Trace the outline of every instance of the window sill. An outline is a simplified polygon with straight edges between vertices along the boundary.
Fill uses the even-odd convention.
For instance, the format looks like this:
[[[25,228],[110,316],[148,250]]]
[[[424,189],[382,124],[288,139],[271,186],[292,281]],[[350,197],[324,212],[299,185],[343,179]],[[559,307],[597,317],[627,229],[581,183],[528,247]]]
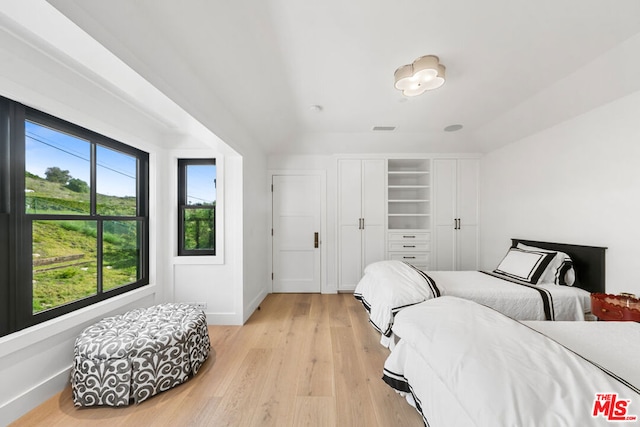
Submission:
[[[220,265],[224,264],[224,260],[222,255],[201,255],[197,256],[173,256],[173,265]]]
[[[143,287],[80,309],[67,314],[13,333],[0,338],[0,358],[21,350],[43,340],[65,332],[86,322],[101,318],[120,307],[130,304],[156,293],[156,285],[148,285]]]

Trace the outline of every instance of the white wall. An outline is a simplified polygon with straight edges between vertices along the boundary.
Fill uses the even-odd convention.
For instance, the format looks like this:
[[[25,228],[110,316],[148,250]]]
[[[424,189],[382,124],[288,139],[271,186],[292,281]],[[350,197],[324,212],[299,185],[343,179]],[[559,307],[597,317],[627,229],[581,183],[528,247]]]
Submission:
[[[241,190],[242,216],[236,219],[242,219],[243,245],[242,249],[243,269],[242,274],[243,292],[242,296],[243,322],[247,320],[259,305],[267,294],[270,282],[268,259],[269,237],[270,226],[268,220],[271,207],[270,188],[267,181],[266,156],[257,150],[244,153],[242,157],[243,183]]]
[[[638,241],[640,233],[640,148],[640,91],[532,136],[506,146],[487,155],[481,161],[480,195],[481,213],[481,268],[494,269],[508,247],[511,237],[547,241],[608,247],[606,255],[606,290],[611,293],[630,292],[640,295],[640,286],[635,269],[640,252]]]
[[[75,33],[65,40],[72,42],[70,46],[54,45],[55,33],[64,34],[65,25],[49,22],[57,16],[41,17],[27,5],[16,11],[18,3],[13,3],[12,18],[0,11],[0,58],[11,58],[0,69],[0,94],[146,151],[150,154],[150,285],[4,337],[0,337],[0,425],[5,425],[62,390],[68,383],[75,338],[84,327],[104,317],[122,313],[134,307],[142,307],[175,299],[207,302],[209,322],[240,324],[247,318],[265,293],[264,285],[259,278],[267,275],[266,214],[268,193],[264,185],[266,177],[266,159],[260,150],[252,151],[242,157],[179,107],[117,60],[110,64],[110,53]],[[172,187],[175,183],[174,155],[178,149],[188,153],[196,150],[224,158],[225,222],[224,260],[218,263],[173,263],[176,229],[176,199]],[[245,228],[244,203],[253,210],[245,216],[253,223]],[[32,18],[38,27],[32,32],[27,28]],[[244,276],[248,276],[246,297],[250,300],[245,304]],[[51,23],[51,37],[46,37],[46,23]],[[244,265],[244,256],[251,260],[249,267]]]
[[[132,118],[138,113],[130,104],[125,104],[120,96],[106,92],[101,84],[96,84],[55,59],[34,47],[32,39],[28,44],[13,32],[0,27],[0,57],[13,59],[0,69],[0,94],[27,105],[44,111],[146,151],[150,154],[150,285],[1,338],[0,339],[0,425],[5,425],[64,388],[68,383],[75,337],[87,325],[107,316],[123,312],[135,306],[147,306],[162,300],[164,277],[157,275],[157,233],[164,224],[156,217],[158,194],[157,181],[158,163],[164,155],[164,150],[152,143],[157,137],[157,122],[151,127],[149,117]]]
[[[161,240],[166,247],[163,252],[166,258],[162,266],[167,279],[166,300],[178,302],[197,302],[206,304],[205,313],[210,324],[242,324],[243,315],[242,304],[242,219],[243,215],[242,196],[242,161],[239,155],[208,149],[183,148],[171,150],[165,166],[165,190],[166,199],[163,203],[167,226]],[[217,167],[216,245],[216,256],[177,256],[177,230],[178,214],[176,204],[178,190],[177,185],[177,164],[179,158],[215,158]]]

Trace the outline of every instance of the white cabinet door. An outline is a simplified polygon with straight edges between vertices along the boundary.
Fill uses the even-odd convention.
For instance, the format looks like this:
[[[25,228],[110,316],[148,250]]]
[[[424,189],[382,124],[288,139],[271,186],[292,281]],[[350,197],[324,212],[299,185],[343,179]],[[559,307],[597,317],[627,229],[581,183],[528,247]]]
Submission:
[[[457,161],[457,218],[460,218],[460,226],[463,227],[466,225],[478,225],[478,191],[479,169],[479,162],[475,159],[461,159]]]
[[[457,174],[456,160],[446,159],[434,159],[433,196],[435,200],[434,220],[435,226],[447,226],[453,228],[456,216]]]
[[[478,222],[478,174],[479,168],[477,159],[435,159],[434,164],[434,222],[435,240],[434,245],[435,251],[433,255],[435,270],[477,270]]]
[[[479,162],[475,159],[458,159],[457,164],[457,218],[459,218],[459,228],[456,233],[457,234],[456,247],[456,270],[476,270],[478,267],[478,196]]]
[[[456,232],[456,240],[455,244],[456,248],[456,270],[477,270],[478,266],[478,225],[463,225]]]
[[[362,231],[356,226],[348,225],[340,226],[339,271],[339,289],[353,289],[360,279],[363,270],[362,251]]]
[[[374,160],[364,160],[362,163],[362,216],[365,221],[364,226],[384,226],[385,218],[385,193],[386,189],[385,170],[385,161],[376,159]],[[385,240],[383,236],[382,242]]]
[[[385,161],[381,159],[364,160],[358,159],[339,159],[338,164],[338,191],[339,211],[338,218],[339,242],[338,289],[343,290],[353,290],[360,279],[364,268],[367,264],[384,259],[385,239],[385,193],[386,187]]]
[[[339,160],[339,166],[338,170],[339,176],[338,188],[339,202],[339,225],[354,225],[359,228],[359,221],[362,216],[362,164],[361,160],[354,160],[349,159],[345,160]]]
[[[385,248],[384,244],[385,238],[385,230],[383,225],[365,225],[365,228],[362,230],[363,234],[363,263],[362,268],[374,262],[385,260]],[[358,278],[358,281],[362,274],[362,272]]]
[[[433,270],[455,270],[455,233],[456,201],[457,185],[456,180],[457,168],[455,159],[436,159],[433,163],[433,182],[434,186],[433,190],[434,204],[434,237]]]
[[[433,257],[433,270],[440,271],[448,271],[455,270],[455,242],[456,236],[453,224],[449,225],[439,225],[434,227],[434,249],[432,259]]]

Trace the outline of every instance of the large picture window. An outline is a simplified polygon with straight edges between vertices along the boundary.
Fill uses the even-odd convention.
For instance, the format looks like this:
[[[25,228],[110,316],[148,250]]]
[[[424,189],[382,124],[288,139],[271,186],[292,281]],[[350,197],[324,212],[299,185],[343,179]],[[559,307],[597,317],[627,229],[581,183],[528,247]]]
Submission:
[[[216,166],[215,159],[178,159],[178,204],[179,208],[178,221],[178,256],[195,255],[216,255],[216,201],[217,197],[216,182]]]
[[[8,145],[10,160],[6,165],[10,172],[2,174],[9,183],[0,187],[0,192],[8,192],[13,195],[5,205],[6,215],[0,217],[0,225],[13,230],[2,243],[4,251],[0,249],[0,265],[9,268],[7,277],[1,276],[0,293],[9,297],[0,303],[6,315],[1,318],[3,335],[58,316],[148,284],[148,154],[137,149],[38,111],[7,100],[2,101],[11,108],[0,109],[0,119],[9,121],[8,132],[0,133],[0,147]]]

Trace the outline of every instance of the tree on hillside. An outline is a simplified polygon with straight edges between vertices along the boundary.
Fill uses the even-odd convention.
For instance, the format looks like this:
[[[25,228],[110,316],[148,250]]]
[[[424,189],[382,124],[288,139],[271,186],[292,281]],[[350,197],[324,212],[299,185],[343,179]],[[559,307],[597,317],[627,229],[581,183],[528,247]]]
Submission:
[[[65,185],[68,183],[71,178],[68,170],[62,170],[58,167],[54,166],[55,167],[50,167],[46,169],[45,173],[47,181],[58,183]]]
[[[84,181],[76,178],[71,178],[66,186],[66,188],[72,191],[79,193],[88,193],[89,191],[89,185]]]

